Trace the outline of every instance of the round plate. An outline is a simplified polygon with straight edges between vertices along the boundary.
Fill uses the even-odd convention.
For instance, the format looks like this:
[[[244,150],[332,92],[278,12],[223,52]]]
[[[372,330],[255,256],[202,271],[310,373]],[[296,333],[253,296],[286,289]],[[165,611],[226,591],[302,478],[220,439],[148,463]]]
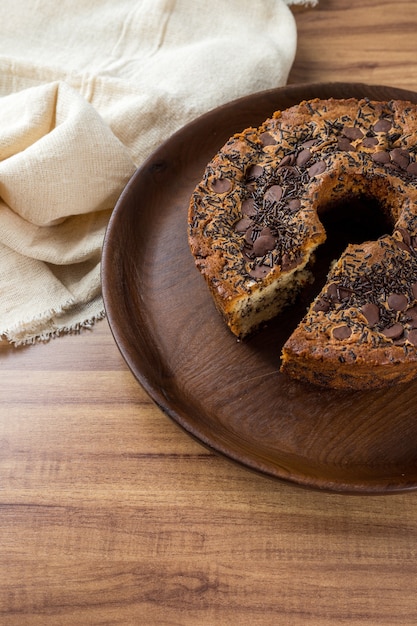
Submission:
[[[229,331],[215,308],[205,283],[196,268],[187,242],[187,212],[190,195],[202,176],[206,164],[232,134],[261,123],[275,111],[315,97],[326,98],[367,97],[378,100],[397,98],[417,102],[417,93],[387,87],[359,84],[331,83],[292,86],[255,94],[223,106],[199,118],[175,134],[156,151],[134,175],[123,192],[111,218],[104,243],[102,270],[103,295],[109,323],[116,342],[131,371],[161,409],[201,443],[233,460],[265,475],[309,487],[345,493],[393,493],[417,488],[417,421],[416,416],[417,382],[389,389],[367,392],[351,392],[326,390],[292,381],[279,373],[281,347],[305,311],[306,302],[291,307],[250,338],[239,342]]]

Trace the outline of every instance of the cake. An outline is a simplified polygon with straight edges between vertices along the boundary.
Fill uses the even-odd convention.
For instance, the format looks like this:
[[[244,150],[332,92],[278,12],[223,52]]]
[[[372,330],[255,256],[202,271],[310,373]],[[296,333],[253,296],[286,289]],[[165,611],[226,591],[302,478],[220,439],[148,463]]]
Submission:
[[[407,381],[417,377],[417,105],[401,101],[384,102],[352,99],[307,100],[286,110],[276,112],[258,128],[249,128],[231,137],[209,163],[191,198],[188,215],[189,241],[196,265],[206,281],[215,304],[231,331],[239,338],[245,337],[263,323],[279,314],[314,277],[314,258],[319,247],[326,239],[325,214],[337,214],[344,202],[357,198],[374,203],[385,224],[385,232],[374,240],[348,245],[330,269],[326,282],[302,320],[283,347],[281,371],[297,379],[329,387],[352,389],[367,389]]]

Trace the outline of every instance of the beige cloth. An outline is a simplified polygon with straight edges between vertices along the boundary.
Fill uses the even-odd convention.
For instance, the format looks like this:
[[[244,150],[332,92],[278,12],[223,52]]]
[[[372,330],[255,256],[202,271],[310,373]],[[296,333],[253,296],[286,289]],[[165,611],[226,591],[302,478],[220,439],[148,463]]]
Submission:
[[[108,219],[120,193],[137,166],[168,136],[193,118],[218,105],[244,95],[285,84],[296,50],[296,25],[287,4],[315,5],[315,0],[233,0],[202,3],[189,0],[39,0],[2,0],[0,11],[0,339],[17,345],[47,338],[89,326],[104,315],[100,286],[100,262],[101,248]]]

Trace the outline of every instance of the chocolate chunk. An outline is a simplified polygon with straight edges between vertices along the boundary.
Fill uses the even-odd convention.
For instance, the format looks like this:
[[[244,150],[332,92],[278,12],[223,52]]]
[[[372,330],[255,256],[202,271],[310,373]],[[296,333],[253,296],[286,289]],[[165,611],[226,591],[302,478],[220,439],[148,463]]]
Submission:
[[[231,190],[232,185],[231,181],[227,179],[217,178],[219,179],[214,179],[211,183],[211,189],[216,193],[222,194],[227,192]]]
[[[326,292],[329,297],[334,300],[338,300],[339,299],[338,294],[338,285],[335,283],[331,283],[328,287]]]
[[[407,297],[403,294],[392,293],[388,298],[388,305],[392,310],[399,311],[403,311],[407,308],[408,302],[408,301]]]
[[[417,282],[416,282],[411,285],[411,288],[412,292],[414,299],[416,299],[417,301]]]
[[[262,166],[258,165],[254,165],[249,168],[249,169],[246,174],[247,181],[248,180],[252,180],[262,176],[263,172],[264,171]]]
[[[348,339],[351,335],[352,332],[350,328],[346,325],[342,325],[342,326],[335,327],[332,332],[334,338],[340,340]]]
[[[301,167],[305,165],[311,160],[312,156],[311,151],[307,148],[301,151],[298,155],[296,159],[296,165]]]
[[[251,226],[247,229],[245,234],[244,237],[245,241],[251,246],[256,238],[257,236],[257,232],[255,228]]]
[[[353,292],[354,291],[348,288],[340,287],[339,286],[338,293],[339,299],[343,301],[344,300],[347,298],[349,298]]]
[[[397,322],[398,323],[395,323],[391,326],[382,330],[382,334],[386,337],[390,339],[399,339],[402,335],[404,331],[404,327],[401,323]]]
[[[291,212],[295,212],[299,209],[301,205],[301,201],[297,198],[293,199],[292,199],[288,202],[288,206]]]
[[[321,299],[317,300],[313,308],[314,312],[327,312],[330,308],[330,303],[325,300],[320,298]]]
[[[278,165],[278,167],[291,166],[293,165],[295,161],[295,157],[294,154],[292,154],[284,156]]]
[[[380,152],[375,152],[372,156],[372,160],[377,163],[385,164],[390,162],[390,158],[388,153],[384,151],[378,151]]]
[[[241,219],[236,223],[234,227],[235,231],[239,233],[243,233],[247,231],[253,224],[252,220],[246,217]]]
[[[390,151],[389,155],[392,161],[402,169],[407,169],[410,160],[410,156],[407,150],[396,148]]]
[[[383,164],[389,169],[395,171],[401,171],[401,170],[400,166],[393,162],[388,162],[390,163]]]
[[[408,333],[407,338],[407,339],[413,346],[417,346],[417,330],[412,330]]]
[[[406,311],[407,320],[410,324],[412,328],[417,328],[417,307],[412,307]]]
[[[377,144],[378,146],[378,138],[374,137],[366,137],[362,142],[362,146],[367,148],[371,148],[376,146]]]
[[[345,126],[342,131],[342,135],[343,135],[352,141],[363,137],[363,134],[361,130],[357,127],[349,127]]]
[[[376,304],[372,303],[367,303],[361,307],[361,311],[370,326],[373,326],[379,322],[380,316],[379,312],[379,308]]]
[[[412,162],[408,165],[407,169],[407,173],[413,176],[417,176],[417,162]]]
[[[272,232],[270,228],[267,226],[263,228],[262,229],[260,232],[260,236],[272,236]]]
[[[275,245],[275,240],[273,237],[269,237],[259,236],[255,241],[253,245],[253,251],[256,257],[262,257],[273,249]]]
[[[341,138],[338,138],[338,148],[339,150],[348,152],[351,151],[355,151],[355,149],[347,138]]]
[[[322,173],[326,170],[326,165],[324,161],[318,161],[311,166],[308,171],[309,178],[313,178],[313,177]]]
[[[373,126],[373,130],[376,132],[387,132],[391,129],[392,125],[391,121],[390,121],[386,119],[382,118]]]
[[[315,139],[311,139],[302,143],[301,146],[302,148],[307,149],[311,147],[317,143],[317,140]]]
[[[283,190],[281,186],[277,185],[272,185],[272,186],[268,188],[264,195],[264,200],[270,202],[279,202],[282,196],[283,192]]]
[[[249,271],[249,275],[254,278],[264,278],[270,271],[272,269],[264,265],[255,265],[254,268]]]
[[[289,254],[285,253],[282,255],[281,266],[283,271],[287,271],[296,267],[299,261],[300,260],[296,257],[291,257]]]
[[[256,257],[262,257],[273,249],[276,245],[276,241],[272,234],[268,233],[262,234],[262,231],[261,234],[254,242],[253,245],[253,251]],[[265,232],[268,229],[264,229]]]
[[[277,143],[275,139],[267,132],[265,132],[261,134],[259,138],[264,147],[265,146],[273,145]]]
[[[243,214],[247,216],[253,216],[257,214],[256,206],[255,201],[251,198],[245,199],[242,203],[241,209]]]
[[[408,246],[412,245],[411,244],[411,238],[410,234],[405,228],[399,227],[398,229],[397,227],[397,232],[401,235],[403,242]]]
[[[411,252],[411,249],[409,245],[408,245],[403,241],[398,241],[397,239],[396,244],[399,248],[408,252]]]

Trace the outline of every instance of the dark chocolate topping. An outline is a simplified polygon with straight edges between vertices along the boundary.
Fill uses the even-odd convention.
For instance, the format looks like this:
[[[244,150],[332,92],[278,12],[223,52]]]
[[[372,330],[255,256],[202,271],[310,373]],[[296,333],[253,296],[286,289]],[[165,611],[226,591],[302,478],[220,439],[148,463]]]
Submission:
[[[268,234],[262,235],[262,234],[253,242],[253,251],[256,257],[262,257],[274,248],[276,244],[276,241],[272,234]]]
[[[374,132],[388,132],[391,128],[393,123],[389,120],[381,118],[373,127]]]
[[[273,145],[277,143],[270,133],[266,132],[265,132],[260,135],[260,140],[264,147],[265,146]]]
[[[312,178],[322,173],[326,170],[326,165],[324,161],[319,161],[315,163],[308,169],[308,174],[310,178]]]
[[[372,154],[372,160],[377,163],[385,164],[390,162],[390,158],[388,153],[384,151],[379,151]]]
[[[264,170],[262,166],[256,164],[251,166],[247,172],[246,176],[248,181],[253,180],[258,178],[263,175]]]
[[[412,330],[408,333],[407,338],[407,339],[413,346],[417,346],[417,330]]]
[[[342,131],[342,134],[350,140],[352,141],[363,137],[363,132],[357,127],[349,127],[345,126]]]
[[[352,332],[350,328],[346,325],[342,325],[334,328],[332,333],[334,338],[339,340],[343,340],[346,339],[350,337]]]
[[[382,330],[382,334],[386,337],[390,339],[398,339],[403,335],[404,329],[403,325],[398,322],[393,324],[393,325]]]
[[[273,186],[269,187],[264,196],[264,200],[270,202],[279,202],[282,196],[283,192],[283,188],[279,185],[271,185]]]
[[[216,193],[221,194],[230,191],[232,184],[230,180],[223,178],[217,178],[212,181],[211,186],[212,190]]]
[[[235,225],[235,231],[239,233],[244,233],[253,225],[253,221],[250,219],[245,217],[245,218],[240,219]]]
[[[305,165],[311,160],[312,156],[311,152],[308,148],[304,148],[298,155],[296,159],[296,165],[301,167]]]
[[[392,309],[396,311],[403,311],[407,308],[408,302],[407,298],[404,294],[400,294],[394,293],[388,296],[388,306]]]
[[[376,137],[366,137],[362,142],[362,146],[369,148],[376,147],[374,146],[378,145],[378,138]]]
[[[350,142],[348,138],[344,137],[340,137],[339,139],[338,137],[338,148],[339,150],[348,152],[350,151],[354,151],[355,149],[353,146]]]
[[[247,216],[253,216],[257,214],[256,206],[255,202],[253,198],[248,198],[242,202],[242,213]]]
[[[410,159],[410,155],[408,151],[398,148],[394,148],[396,149],[391,150],[389,154],[391,160],[401,168],[403,169],[407,169]]]
[[[369,302],[361,307],[361,311],[367,320],[368,323],[371,327],[378,323],[380,318],[379,307],[373,303]]]

